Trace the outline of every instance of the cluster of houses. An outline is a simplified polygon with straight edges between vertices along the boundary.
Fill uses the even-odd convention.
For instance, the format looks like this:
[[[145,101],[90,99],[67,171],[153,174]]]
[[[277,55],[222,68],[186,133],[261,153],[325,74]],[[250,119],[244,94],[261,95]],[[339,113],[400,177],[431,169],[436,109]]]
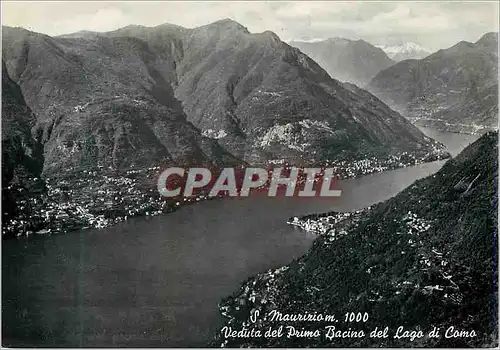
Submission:
[[[338,179],[352,178],[375,173],[416,165],[426,162],[449,158],[449,154],[436,146],[435,150],[423,156],[417,157],[415,154],[407,152],[402,152],[398,154],[392,154],[383,159],[372,157],[355,161],[335,161],[327,162],[327,167],[330,167],[334,169],[334,174],[336,174]]]
[[[348,234],[337,225],[347,219],[353,219],[358,217],[363,213],[369,211],[371,207],[360,210],[351,212],[330,212],[319,214],[312,214],[299,217],[292,217],[286,222],[291,225],[296,226],[308,232],[311,232],[318,235],[337,236],[340,234]]]
[[[76,172],[69,172],[61,177],[44,179],[48,191],[31,196],[23,194],[17,202],[17,216],[3,225],[3,234],[20,236],[25,235],[64,232],[84,228],[103,228],[117,223],[137,215],[147,215],[152,216],[172,211],[182,205],[207,199],[206,194],[202,193],[194,197],[186,197],[168,200],[160,196],[157,190],[155,181],[159,172],[159,167],[143,168],[120,173],[106,172],[102,169],[84,170]],[[328,161],[322,166],[332,168],[337,179],[350,178],[421,163],[426,161],[446,158],[448,154],[437,147],[435,151],[424,157],[418,158],[410,153],[401,153],[397,155],[391,155],[382,160],[374,157],[356,161]],[[349,214],[337,214],[317,220],[299,220],[290,223],[320,234],[340,220],[345,219]],[[19,186],[18,191],[22,192],[23,188]]]
[[[449,153],[445,151],[436,144],[434,149],[430,152],[424,155],[417,156],[416,154],[408,152],[401,152],[397,154],[391,154],[384,158],[370,157],[358,160],[327,160],[321,164],[321,168],[332,168],[334,176],[339,179],[353,178],[394,169],[412,166],[427,162],[445,159],[449,157]],[[268,165],[281,165],[287,168],[291,167],[287,160],[283,159],[273,159],[268,161]],[[310,160],[309,163],[315,163],[315,160]]]
[[[140,170],[133,170],[120,174],[109,173],[104,175],[102,171],[90,170],[85,170],[67,175],[62,178],[45,178],[46,191],[32,196],[25,195],[16,201],[17,209],[17,215],[3,226],[3,234],[12,233],[16,236],[28,236],[34,234],[41,234],[62,233],[78,229],[95,228],[104,228],[138,215],[153,216],[172,211],[184,204],[198,201],[204,198],[193,197],[175,201],[167,200],[159,195],[154,181],[158,167]],[[24,188],[17,189],[22,192]]]

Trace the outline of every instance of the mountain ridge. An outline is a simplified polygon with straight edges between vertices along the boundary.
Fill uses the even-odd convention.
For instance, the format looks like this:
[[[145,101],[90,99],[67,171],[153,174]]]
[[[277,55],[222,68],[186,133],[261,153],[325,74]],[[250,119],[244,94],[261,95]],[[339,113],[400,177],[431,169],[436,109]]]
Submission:
[[[446,49],[440,50],[421,60],[410,60],[402,61],[376,75],[367,87],[371,91],[392,107],[422,126],[434,126],[443,130],[474,133],[496,128],[498,117],[497,93],[498,89],[498,33],[487,33],[474,43],[462,41]]]
[[[407,347],[409,338],[394,336],[398,328],[423,333],[411,341],[411,347],[495,347],[498,343],[498,276],[496,267],[498,236],[497,228],[498,216],[495,190],[498,179],[498,132],[489,132],[470,145],[456,157],[448,161],[436,174],[418,180],[393,198],[357,212],[347,213],[332,212],[292,218],[288,222],[303,227],[317,227],[319,236],[306,254],[287,265],[260,274],[245,281],[237,291],[220,302],[219,309],[231,331],[250,330],[261,332],[261,337],[234,337],[221,330],[211,345],[226,347]],[[277,312],[282,315],[335,315],[336,322],[321,320],[314,322],[273,319],[270,312]],[[334,325],[338,332],[365,332],[363,337],[337,336],[327,339],[325,327]],[[296,332],[319,330],[319,336],[288,336],[287,326],[292,326]],[[353,312],[366,316],[365,322],[348,322],[343,318]],[[276,329],[283,325],[283,336],[273,337],[263,335],[269,328]],[[387,326],[387,337],[374,338],[368,334],[376,327],[382,332]],[[426,335],[435,327],[441,336],[433,338]],[[467,336],[449,336],[454,331],[465,332]]]
[[[362,87],[367,83],[380,71],[396,63],[388,57],[384,51],[361,39],[357,40],[352,40],[339,37],[334,37],[325,40],[312,42],[291,41],[289,45],[297,47],[302,51],[318,62],[332,77],[341,81],[350,82]]]
[[[20,45],[9,40],[14,34],[4,29],[4,55],[7,59],[6,66],[20,83],[28,103],[38,118],[33,132],[45,145],[46,163],[43,171],[56,172],[61,166],[65,168],[72,165],[60,163],[64,159],[94,166],[98,165],[91,153],[97,152],[97,158],[106,165],[120,167],[119,162],[125,160],[128,166],[133,166],[136,160],[140,162],[146,158],[144,164],[160,163],[169,160],[180,160],[210,161],[210,150],[218,147],[213,141],[200,135],[196,128],[184,119],[180,102],[176,100],[170,87],[156,71],[154,60],[146,45],[134,38],[107,38],[101,35],[96,35],[89,38],[54,38],[29,32],[13,40],[21,41]],[[184,138],[185,149],[168,141],[165,137],[169,133]],[[121,141],[128,150],[136,148],[138,153],[129,156],[121,150]],[[107,115],[113,118],[106,120],[96,117],[100,114]],[[127,63],[120,57],[126,53],[131,58]],[[218,149],[219,156],[225,157],[226,151]],[[139,145],[150,150],[145,152],[139,152]],[[111,150],[113,155],[110,160],[105,159]],[[82,151],[87,145],[93,152]],[[135,86],[130,85],[130,79],[135,79]],[[139,115],[140,119],[132,118],[132,114]],[[167,133],[163,136],[159,134],[160,130]],[[10,55],[21,58],[8,59]],[[57,66],[47,66],[47,61]],[[138,133],[139,139],[131,136]],[[45,66],[40,64],[42,60],[46,62]],[[131,66],[140,67],[136,71]],[[172,129],[170,123],[177,126]],[[57,168],[49,168],[54,164]],[[58,136],[55,140],[54,133]]]
[[[8,71],[20,85],[28,104],[38,117],[34,133],[45,145],[46,161],[45,172],[55,172],[82,163],[118,167],[162,162],[171,159],[192,159],[203,162],[231,158],[227,149],[237,157],[252,162],[285,157],[297,159],[316,152],[315,161],[326,159],[323,143],[335,137],[339,155],[349,151],[357,157],[370,153],[405,151],[432,152],[435,144],[392,111],[373,101],[367,104],[358,96],[331,78],[310,58],[284,43],[272,32],[252,34],[242,25],[232,20],[223,20],[193,29],[165,24],[154,27],[130,26],[104,33],[86,33],[82,36],[52,37],[11,28],[4,28],[3,53]],[[168,122],[182,127],[185,140],[184,153],[176,151],[173,143],[160,134],[165,131],[176,136]],[[379,122],[373,133],[367,124],[363,127],[352,118],[353,113],[376,117]],[[346,150],[341,141],[356,130],[364,137],[359,144]],[[295,141],[290,145],[282,144],[286,133]],[[111,162],[103,159],[110,151],[113,156]],[[217,149],[215,159],[211,159],[211,149]],[[109,120],[95,117],[99,114],[113,118]],[[391,134],[391,129],[402,131],[399,135]],[[83,152],[81,147],[89,147],[93,152]],[[142,147],[147,151],[127,152]],[[140,115],[139,119],[131,119],[132,114]],[[75,129],[73,125],[82,125],[83,129]],[[366,124],[374,118],[364,118]],[[144,159],[140,164],[132,159]]]

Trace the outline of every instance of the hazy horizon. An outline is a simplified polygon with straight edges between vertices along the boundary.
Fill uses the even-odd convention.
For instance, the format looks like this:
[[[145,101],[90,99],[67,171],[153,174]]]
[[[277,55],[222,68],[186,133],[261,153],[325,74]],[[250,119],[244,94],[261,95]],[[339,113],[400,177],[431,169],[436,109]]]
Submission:
[[[376,45],[393,45],[405,42],[414,42],[426,48],[433,50],[451,46],[462,40],[474,42],[487,32],[498,32],[498,3],[485,1],[461,2],[341,2],[337,1],[325,2],[196,2],[192,1],[178,2],[82,2],[78,1],[68,2],[33,2],[3,1],[2,6],[2,25],[19,27],[53,36],[73,33],[84,30],[101,32],[110,31],[130,25],[142,25],[150,27],[166,23],[178,25],[188,28],[194,28],[226,18],[230,18],[247,27],[250,32],[257,33],[269,30],[274,32],[284,41],[299,41],[322,40],[334,37],[341,37],[353,40],[362,39]]]

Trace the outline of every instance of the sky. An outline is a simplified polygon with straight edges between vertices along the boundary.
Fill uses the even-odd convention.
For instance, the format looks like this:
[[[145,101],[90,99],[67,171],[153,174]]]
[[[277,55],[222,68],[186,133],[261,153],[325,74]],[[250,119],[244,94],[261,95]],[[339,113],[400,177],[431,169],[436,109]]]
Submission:
[[[282,1],[230,1],[117,1],[113,2],[99,1],[30,2],[14,1],[2,1],[2,25],[20,27],[50,35],[66,34],[82,30],[107,31],[133,24],[151,26],[167,23],[175,24],[190,28],[196,27],[229,17],[247,27],[250,32],[256,33],[270,30],[276,33],[283,41],[298,40],[315,40],[333,37],[345,37],[351,39],[363,39],[377,45],[393,45],[405,42],[414,42],[431,50],[449,47],[462,40],[475,42],[486,32],[498,31],[499,6],[497,1],[471,1],[467,2],[455,1],[440,2],[432,1],[406,1],[392,2],[370,1],[298,1],[294,2]]]

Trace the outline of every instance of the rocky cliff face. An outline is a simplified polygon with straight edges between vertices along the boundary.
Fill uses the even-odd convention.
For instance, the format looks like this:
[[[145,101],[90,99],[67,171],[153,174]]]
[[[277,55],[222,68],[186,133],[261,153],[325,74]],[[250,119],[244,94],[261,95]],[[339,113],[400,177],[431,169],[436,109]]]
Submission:
[[[234,295],[223,300],[220,305],[221,312],[227,318],[226,325],[237,331],[250,328],[262,330],[262,335],[270,327],[277,329],[280,325],[284,326],[283,337],[225,338],[222,333],[217,336],[217,345],[229,346],[338,347],[480,347],[494,347],[498,345],[497,296],[498,281],[497,268],[497,198],[495,192],[498,176],[498,133],[489,132],[453,159],[448,161],[438,173],[418,181],[392,199],[356,213],[330,213],[293,219],[291,223],[314,230],[321,235],[307,254],[288,265],[259,275],[246,281]],[[269,315],[273,309],[285,314],[333,314],[339,322],[273,321]],[[333,325],[338,330],[364,331],[366,336],[325,338],[324,327]],[[299,330],[321,329],[322,336],[288,337],[287,325]],[[400,325],[406,330],[421,330],[424,336],[413,339],[394,337]],[[345,312],[368,313],[367,322],[345,322]],[[373,338],[368,335],[376,326],[380,331],[389,326],[388,338]],[[435,327],[440,330],[440,336],[432,339],[426,336]],[[452,336],[451,326],[460,332],[465,331],[469,336]],[[257,309],[260,313],[255,323],[249,318]]]
[[[497,49],[498,33],[488,33],[475,43],[461,42],[448,49],[441,50],[421,60],[409,60],[401,62],[379,73],[368,85],[368,89],[392,107],[419,124],[435,126],[445,130],[471,132],[478,132],[496,127],[498,118],[498,56]]]
[[[352,40],[341,38],[332,38],[323,41],[311,42],[291,41],[290,45],[298,48],[317,62],[329,73],[331,77],[344,82],[349,82],[364,87],[378,72],[391,66],[395,63],[382,49],[378,48],[363,40]]]
[[[423,155],[438,146],[378,100],[366,101],[329,77],[325,71],[306,55],[282,42],[273,32],[252,34],[235,21],[223,20],[206,26],[190,29],[169,25],[154,27],[129,26],[116,31],[102,34],[86,32],[58,37],[52,37],[14,28],[4,28],[3,54],[9,76],[19,85],[28,105],[36,115],[35,136],[44,146],[44,173],[53,174],[63,169],[96,167],[128,168],[167,162],[218,163],[237,162],[237,158],[258,163],[279,159],[303,162],[315,162],[335,158],[351,159],[407,152]]]

